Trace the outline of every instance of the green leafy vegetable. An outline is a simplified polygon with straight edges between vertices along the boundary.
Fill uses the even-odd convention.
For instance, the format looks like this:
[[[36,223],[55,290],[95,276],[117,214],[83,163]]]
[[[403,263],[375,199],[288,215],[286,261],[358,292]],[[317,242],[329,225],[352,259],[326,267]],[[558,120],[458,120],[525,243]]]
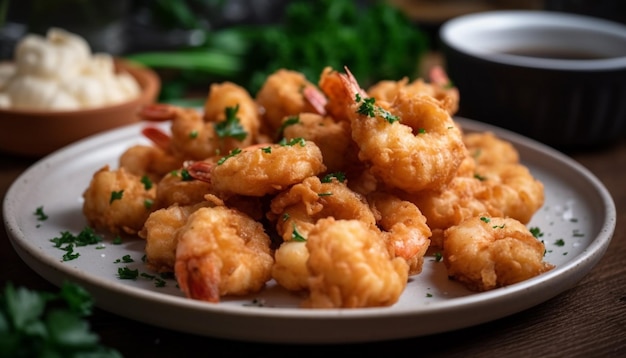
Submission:
[[[328,66],[341,71],[346,65],[364,87],[383,79],[397,80],[405,77],[414,78],[418,75],[419,61],[428,48],[428,39],[424,32],[399,9],[384,1],[375,1],[366,6],[350,0],[321,0],[317,1],[297,0],[287,4],[281,21],[273,24],[239,25],[214,29],[203,28],[200,20],[205,14],[195,16],[186,2],[156,1],[152,7],[160,8],[160,14],[169,14],[169,26],[203,31],[205,40],[200,45],[169,52],[154,52],[130,54],[125,58],[154,68],[175,69],[184,72],[181,76],[187,83],[207,83],[207,78],[215,81],[228,80],[241,84],[252,93],[256,93],[269,74],[279,69],[284,68],[301,72],[310,80],[316,82],[324,67]],[[173,85],[171,90],[165,87],[161,94],[164,100],[180,98],[184,92],[178,83]],[[177,10],[172,12],[173,2]]]
[[[24,358],[29,357],[86,357],[117,358],[122,356],[118,351],[100,344],[98,336],[90,330],[89,322],[84,319],[92,313],[93,302],[88,292],[78,285],[65,282],[58,293],[40,292],[21,287],[15,287],[10,283],[6,284],[0,298],[0,357]]]

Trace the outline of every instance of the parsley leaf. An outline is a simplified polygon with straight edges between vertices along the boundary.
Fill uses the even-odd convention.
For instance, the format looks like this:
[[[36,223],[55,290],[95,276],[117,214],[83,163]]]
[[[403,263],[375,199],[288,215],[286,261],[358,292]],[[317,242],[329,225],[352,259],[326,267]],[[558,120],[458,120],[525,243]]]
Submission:
[[[239,109],[239,103],[235,107],[226,107],[224,111],[225,113],[225,120],[217,123],[214,126],[216,133],[219,138],[223,138],[230,137],[242,141],[246,138],[248,133],[245,130],[241,125],[239,119],[236,115]]]

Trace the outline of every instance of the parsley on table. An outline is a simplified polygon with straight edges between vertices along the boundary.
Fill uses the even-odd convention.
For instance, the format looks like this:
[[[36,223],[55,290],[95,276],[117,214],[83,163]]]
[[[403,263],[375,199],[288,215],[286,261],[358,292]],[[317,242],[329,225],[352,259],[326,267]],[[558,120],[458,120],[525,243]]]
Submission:
[[[114,349],[101,345],[98,335],[91,331],[89,323],[86,319],[92,313],[93,301],[88,292],[76,284],[65,282],[58,293],[53,293],[33,290],[23,287],[14,287],[11,283],[7,283],[0,295],[0,357],[83,357],[122,358],[121,354]]]

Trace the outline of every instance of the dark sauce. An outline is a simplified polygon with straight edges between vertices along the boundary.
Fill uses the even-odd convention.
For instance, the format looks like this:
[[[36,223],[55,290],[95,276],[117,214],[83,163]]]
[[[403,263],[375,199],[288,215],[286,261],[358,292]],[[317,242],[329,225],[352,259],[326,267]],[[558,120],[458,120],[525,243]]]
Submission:
[[[524,49],[518,49],[503,51],[504,54],[519,56],[550,59],[571,60],[590,60],[605,59],[610,57],[604,55],[588,51],[578,50],[555,49],[533,48],[526,48]]]

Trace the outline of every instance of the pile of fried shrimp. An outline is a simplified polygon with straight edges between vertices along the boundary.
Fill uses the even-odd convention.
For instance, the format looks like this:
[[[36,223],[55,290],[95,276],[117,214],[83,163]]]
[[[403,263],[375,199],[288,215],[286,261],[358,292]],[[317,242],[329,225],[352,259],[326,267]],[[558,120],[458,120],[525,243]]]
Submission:
[[[173,273],[182,292],[189,298],[218,304],[223,297],[254,294],[264,289],[270,280],[299,297],[302,308],[351,308],[390,306],[398,301],[411,276],[420,274],[427,253],[440,254],[449,277],[477,293],[527,280],[554,267],[544,260],[545,245],[525,226],[544,202],[544,187],[521,162],[514,146],[490,133],[467,133],[452,119],[459,106],[459,94],[440,67],[432,70],[428,79],[381,81],[364,90],[348,69],[324,68],[316,84],[298,72],[282,68],[270,75],[255,96],[233,82],[211,83],[203,110],[154,103],[140,110],[145,126],[140,135],[151,140],[127,148],[119,157],[117,169],[107,165],[96,171],[84,193],[83,213],[91,227],[114,234],[132,235],[145,240],[145,263],[151,271]]]

